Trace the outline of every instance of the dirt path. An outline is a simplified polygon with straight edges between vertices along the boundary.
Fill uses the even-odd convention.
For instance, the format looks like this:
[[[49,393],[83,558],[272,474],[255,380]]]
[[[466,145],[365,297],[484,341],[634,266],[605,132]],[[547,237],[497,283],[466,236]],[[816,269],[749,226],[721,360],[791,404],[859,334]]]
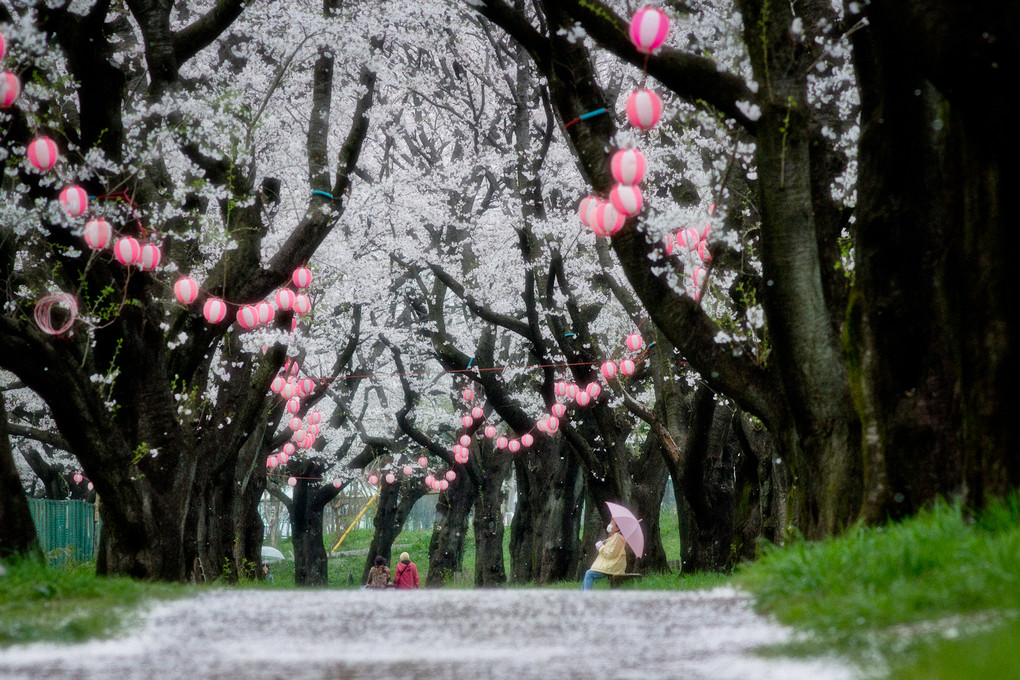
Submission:
[[[746,599],[729,589],[690,593],[597,590],[591,593],[564,590],[510,589],[506,590],[338,591],[213,591],[188,600],[156,605],[129,635],[115,640],[68,646],[36,645],[0,650],[0,677],[5,679],[146,680],[150,678],[331,680],[392,679],[444,680],[597,678],[607,680],[850,680],[852,672],[837,660],[805,661],[766,659],[753,655],[753,647],[787,640],[790,631],[753,614]]]

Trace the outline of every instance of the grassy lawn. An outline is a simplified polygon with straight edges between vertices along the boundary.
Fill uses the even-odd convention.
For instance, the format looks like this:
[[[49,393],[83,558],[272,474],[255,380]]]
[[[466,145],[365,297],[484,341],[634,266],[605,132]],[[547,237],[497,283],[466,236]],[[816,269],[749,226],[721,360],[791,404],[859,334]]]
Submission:
[[[51,568],[32,560],[6,562],[7,575],[0,579],[0,646],[37,641],[74,642],[97,637],[107,637],[123,629],[143,604],[154,599],[164,599],[191,594],[194,589],[179,585],[141,583],[127,578],[104,578],[94,576],[94,564]]]
[[[759,561],[742,569],[735,580],[755,594],[759,608],[811,635],[797,646],[805,653],[838,650],[848,654],[877,677],[942,680],[981,678],[1020,678],[1020,514],[1020,504],[1015,497],[973,518],[956,506],[940,504],[932,511],[896,525],[869,529],[857,528],[837,538],[815,543],[800,542],[767,551]]]

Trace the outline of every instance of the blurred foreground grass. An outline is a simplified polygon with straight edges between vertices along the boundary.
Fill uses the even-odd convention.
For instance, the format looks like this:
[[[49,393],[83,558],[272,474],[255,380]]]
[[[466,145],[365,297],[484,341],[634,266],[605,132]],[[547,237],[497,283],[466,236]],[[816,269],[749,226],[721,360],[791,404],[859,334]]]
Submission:
[[[769,548],[756,563],[742,568],[735,581],[755,594],[759,609],[773,614],[781,621],[811,634],[807,642],[797,644],[806,653],[836,650],[847,653],[872,674],[894,678],[938,680],[1020,678],[1020,510],[1020,503],[1016,495],[975,516],[954,505],[940,503],[931,511],[905,521],[878,528],[856,528],[839,537],[812,543],[798,541],[780,548]]]
[[[194,589],[181,585],[145,583],[122,577],[96,577],[92,563],[61,568],[51,568],[36,560],[24,559],[5,562],[6,574],[0,578],[0,646],[38,641],[74,642],[92,638],[109,636],[119,631],[129,622],[144,602],[154,599],[165,599],[190,594]]]

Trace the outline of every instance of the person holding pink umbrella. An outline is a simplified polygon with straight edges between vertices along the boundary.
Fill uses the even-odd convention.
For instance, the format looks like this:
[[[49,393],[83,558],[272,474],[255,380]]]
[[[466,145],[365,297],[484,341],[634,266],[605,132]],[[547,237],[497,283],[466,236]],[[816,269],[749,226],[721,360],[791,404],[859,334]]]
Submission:
[[[610,536],[604,541],[597,542],[598,555],[590,568],[586,573],[582,585],[582,590],[591,590],[595,580],[626,573],[626,542],[617,525],[613,519],[606,528]]]

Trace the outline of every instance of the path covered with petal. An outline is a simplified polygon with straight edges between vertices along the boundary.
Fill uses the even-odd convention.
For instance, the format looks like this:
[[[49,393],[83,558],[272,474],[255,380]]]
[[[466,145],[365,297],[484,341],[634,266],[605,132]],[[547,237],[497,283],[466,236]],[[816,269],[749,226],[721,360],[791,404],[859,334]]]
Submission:
[[[502,590],[340,591],[212,591],[193,598],[154,606],[130,632],[116,639],[75,645],[31,645],[0,650],[0,678],[9,679],[146,680],[150,678],[341,679],[474,680],[480,678],[520,680],[570,678],[720,680],[849,680],[852,671],[837,659],[793,660],[757,657],[754,648],[788,640],[790,631],[753,613],[747,598],[729,589],[690,593],[643,591],[508,589]]]

